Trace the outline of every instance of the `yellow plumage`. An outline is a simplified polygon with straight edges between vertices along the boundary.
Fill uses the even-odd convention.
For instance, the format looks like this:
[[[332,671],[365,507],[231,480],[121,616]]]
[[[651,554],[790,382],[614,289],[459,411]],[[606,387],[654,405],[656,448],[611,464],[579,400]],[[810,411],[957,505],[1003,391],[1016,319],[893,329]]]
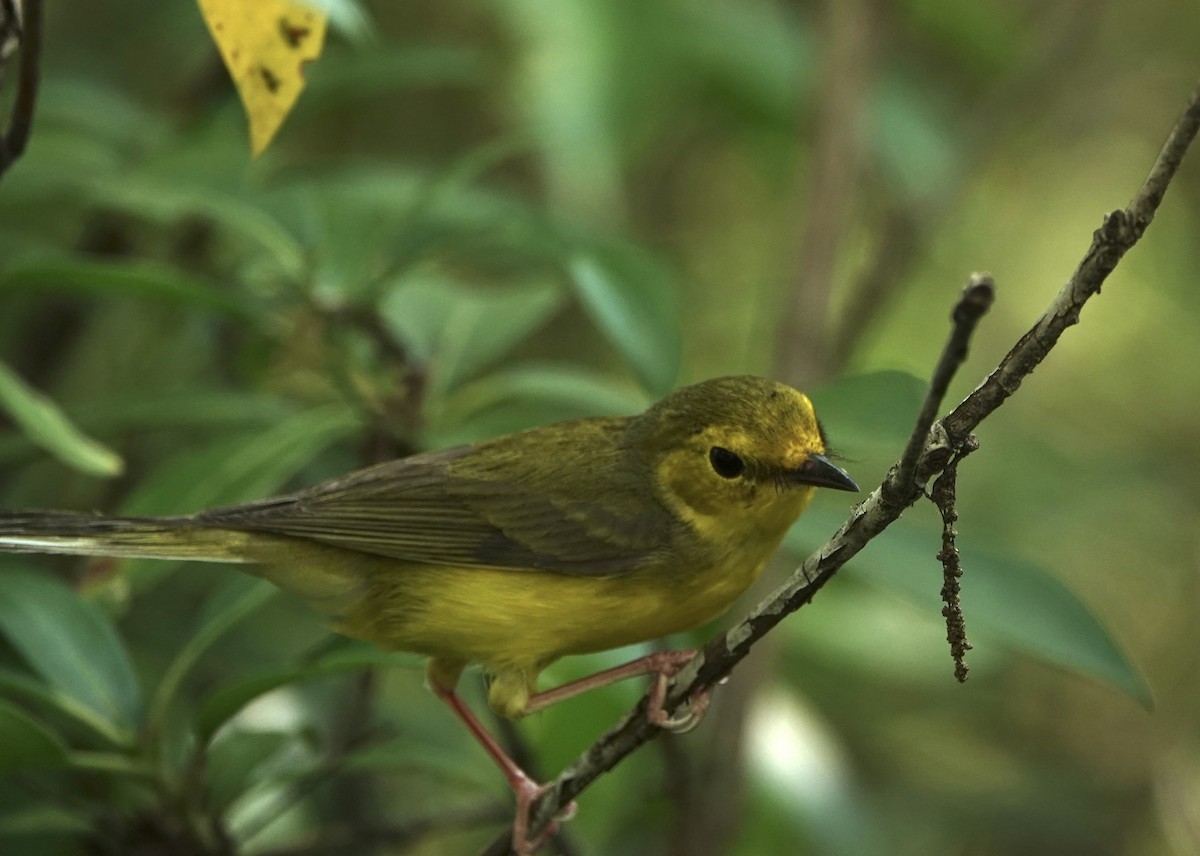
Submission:
[[[0,550],[219,560],[240,563],[329,614],[337,630],[387,648],[429,655],[431,683],[493,753],[527,803],[532,786],[452,694],[463,666],[479,662],[490,675],[489,704],[504,716],[519,716],[533,705],[538,672],[560,656],[619,647],[684,630],[719,615],[752,583],[818,486],[856,490],[851,478],[824,458],[825,438],[807,397],[788,387],[752,376],[712,380],[676,391],[641,415],[564,423],[367,468],[292,495],[179,518],[110,518],[39,512],[0,512]],[[566,695],[561,691],[540,698],[539,705]],[[657,660],[640,671],[663,669]]]

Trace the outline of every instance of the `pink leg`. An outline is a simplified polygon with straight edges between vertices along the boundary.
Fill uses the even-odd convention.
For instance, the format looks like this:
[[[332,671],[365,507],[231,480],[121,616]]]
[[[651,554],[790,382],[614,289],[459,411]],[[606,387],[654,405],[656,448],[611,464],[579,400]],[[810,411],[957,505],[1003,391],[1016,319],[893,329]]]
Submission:
[[[697,653],[691,650],[654,653],[630,662],[531,696],[522,712],[531,713],[589,690],[632,677],[655,674],[656,678],[649,696],[647,715],[651,722],[664,729],[680,732],[689,730],[699,723],[710,703],[711,691],[698,692],[690,699],[688,711],[681,716],[669,717],[663,708],[670,679]],[[533,842],[527,839],[530,809],[547,788],[537,783],[514,762],[452,688],[463,665],[456,661],[430,661],[429,685],[438,698],[446,704],[467,727],[500,768],[516,795],[517,809],[513,830],[513,848],[521,856],[534,853],[557,831],[557,823],[552,823]],[[574,814],[575,804],[571,803],[559,819],[568,819]]]
[[[552,822],[533,842],[527,839],[530,810],[533,804],[546,790],[546,786],[539,785],[514,762],[468,707],[462,701],[453,690],[448,690],[431,681],[432,690],[456,715],[467,727],[501,769],[515,794],[517,802],[517,808],[513,829],[513,849],[521,856],[535,853],[557,830],[557,822]],[[568,819],[574,812],[574,803],[570,803],[562,819]]]
[[[584,692],[628,678],[645,675],[656,675],[656,681],[651,691],[648,706],[648,719],[659,727],[678,732],[690,730],[699,723],[711,700],[711,691],[697,693],[690,701],[688,713],[678,717],[669,717],[662,708],[670,679],[696,654],[695,649],[654,653],[613,668],[608,669],[531,696],[526,704],[525,713],[532,713]]]

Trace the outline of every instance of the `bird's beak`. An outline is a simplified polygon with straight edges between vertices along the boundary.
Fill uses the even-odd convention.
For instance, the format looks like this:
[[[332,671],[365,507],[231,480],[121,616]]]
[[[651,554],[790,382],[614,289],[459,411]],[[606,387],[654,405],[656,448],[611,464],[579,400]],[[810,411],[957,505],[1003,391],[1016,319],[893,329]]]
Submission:
[[[791,471],[792,479],[798,483],[856,492],[860,489],[853,479],[843,470],[821,455],[811,453],[800,467]]]

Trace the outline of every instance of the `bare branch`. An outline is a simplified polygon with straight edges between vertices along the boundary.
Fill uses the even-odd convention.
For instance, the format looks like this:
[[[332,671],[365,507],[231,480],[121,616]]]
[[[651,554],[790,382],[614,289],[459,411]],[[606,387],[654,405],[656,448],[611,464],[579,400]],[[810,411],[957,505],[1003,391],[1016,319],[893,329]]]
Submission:
[[[977,426],[1020,386],[1021,381],[1043,360],[1066,328],[1077,322],[1082,305],[1095,294],[1121,258],[1143,234],[1200,126],[1200,89],[1198,85],[1145,182],[1127,208],[1108,215],[1075,273],[1033,327],[1023,335],[986,380],[949,414],[926,429],[923,415],[913,432],[923,439],[916,454],[911,477],[900,477],[908,455],[892,467],[883,483],[853,510],[848,520],[823,547],[807,558],[787,582],[732,629],[713,639],[676,677],[664,706],[669,714],[699,691],[710,688],[727,676],[758,640],[788,615],[812,600],[817,591],[852,557],[923,495],[923,484],[949,464]],[[530,829],[535,836],[563,806],[643,744],[661,732],[645,718],[645,698],[621,722],[595,742],[552,783],[536,807]],[[939,364],[934,387],[946,365],[957,366],[954,349],[966,343],[958,337],[958,323]]]
[[[20,51],[17,91],[13,107],[13,115],[8,128],[0,140],[0,177],[24,151],[31,131],[38,87],[42,30],[42,0],[26,0],[22,5]]]
[[[914,480],[918,461],[929,442],[929,433],[954,375],[968,355],[968,345],[978,322],[991,306],[995,296],[995,285],[989,274],[973,274],[951,316],[955,325],[935,368],[929,389],[904,452],[895,470],[894,481],[905,488]]]
[[[979,445],[974,435],[969,435],[960,450],[954,456],[934,483],[929,495],[939,510],[943,521],[942,547],[936,556],[943,566],[943,586],[941,593],[944,604],[942,612],[946,622],[947,638],[955,665],[955,677],[960,683],[966,681],[969,670],[965,662],[965,653],[972,648],[966,637],[965,621],[960,600],[962,569],[960,554],[956,545],[957,531],[954,527],[958,519],[957,500],[957,466],[967,455],[978,449]]]

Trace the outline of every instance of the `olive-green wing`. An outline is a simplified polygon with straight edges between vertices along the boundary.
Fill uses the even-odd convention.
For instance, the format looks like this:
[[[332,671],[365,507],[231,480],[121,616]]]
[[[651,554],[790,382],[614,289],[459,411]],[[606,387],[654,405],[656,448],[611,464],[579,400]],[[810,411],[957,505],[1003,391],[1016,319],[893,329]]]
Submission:
[[[286,535],[410,562],[475,567],[545,570],[578,575],[616,575],[628,573],[669,549],[684,525],[659,500],[650,483],[649,475],[620,443],[617,420],[588,420],[510,436],[482,444],[414,456],[362,470],[291,496],[197,515],[196,521],[205,525]]]

